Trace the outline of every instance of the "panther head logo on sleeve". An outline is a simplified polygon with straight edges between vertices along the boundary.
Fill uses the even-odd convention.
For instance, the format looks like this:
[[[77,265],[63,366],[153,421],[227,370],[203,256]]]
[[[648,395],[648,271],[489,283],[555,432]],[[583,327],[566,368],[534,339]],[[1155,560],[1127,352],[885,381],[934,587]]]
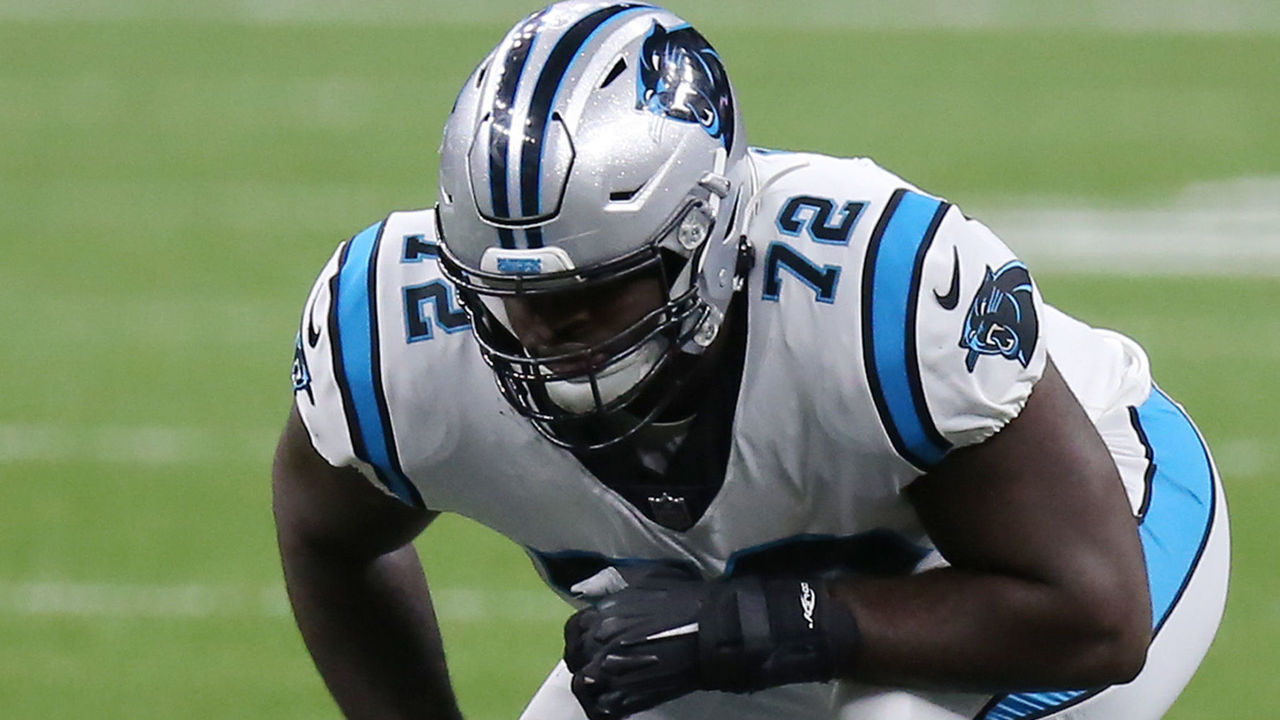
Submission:
[[[988,265],[981,284],[967,313],[959,346],[968,350],[965,367],[972,373],[980,355],[1001,355],[1009,359],[1016,359],[1026,368],[1034,352],[1038,336],[1038,321],[1034,304],[1030,274],[1022,262],[1012,261],[993,272]]]

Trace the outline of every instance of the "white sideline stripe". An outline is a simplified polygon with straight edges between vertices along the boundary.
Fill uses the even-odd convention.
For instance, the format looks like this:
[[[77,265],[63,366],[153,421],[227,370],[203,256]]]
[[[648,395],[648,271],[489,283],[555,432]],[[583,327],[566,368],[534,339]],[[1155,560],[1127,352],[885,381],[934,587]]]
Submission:
[[[836,27],[866,29],[1086,29],[1122,32],[1176,32],[1242,34],[1280,34],[1280,15],[1270,0],[1082,0],[1070,3],[1020,0],[901,0],[896,3],[837,0],[811,0],[805,3],[780,4],[770,0],[735,0],[735,13],[714,13],[714,5],[690,0],[670,0],[664,4],[701,25],[761,27]],[[179,20],[193,22],[232,22],[258,25],[332,23],[384,26],[426,23],[484,23],[508,26],[542,3],[525,0],[492,0],[469,3],[426,3],[407,0],[366,0],[357,4],[343,0],[211,0],[199,3],[167,3],[162,0],[0,0],[0,20],[109,21]]]
[[[1111,206],[1071,198],[983,197],[960,204],[965,212],[989,225],[1037,274],[1050,271],[1118,275],[1235,275],[1280,277],[1280,177],[1264,176],[1191,183],[1165,200],[1141,205]],[[377,205],[376,192],[360,184],[313,185],[261,182],[205,183],[177,189],[151,182],[77,183],[53,186],[41,195],[49,201],[32,211],[66,217],[68,212],[85,212],[84,222],[97,218],[94,201],[117,206],[162,193],[171,207],[216,208],[220,217],[232,218],[226,228],[236,232],[277,220],[282,208],[302,217],[342,202]],[[197,309],[215,331],[248,342],[259,342],[263,326],[242,321],[256,310],[249,303],[201,302]],[[113,315],[136,325],[139,333],[162,322],[174,330],[164,337],[187,337],[190,329],[186,313],[172,312],[174,300],[166,299],[163,304],[122,304]],[[79,333],[103,332],[103,325],[84,313],[60,313],[58,323],[82,323]],[[95,200],[79,210],[65,210],[61,199],[72,192]]]
[[[240,456],[248,450],[267,458],[278,431],[265,429],[257,433],[246,433],[241,437],[189,428],[139,426],[71,427],[48,425],[0,424],[0,464],[19,462],[64,462],[71,461],[150,466],[162,466],[216,462],[232,455]],[[1260,475],[1264,470],[1280,464],[1280,452],[1270,440],[1260,437],[1238,436],[1219,439],[1211,447],[1220,470],[1228,478],[1241,475]]]
[[[1111,208],[1051,201],[995,202],[990,208],[968,205],[964,209],[984,222],[1036,272],[1057,271],[1130,275],[1229,275],[1280,276],[1280,178],[1260,177],[1191,184],[1169,201],[1140,208]]]
[[[1274,440],[1266,440],[1262,438],[1227,438],[1220,442],[1213,442],[1210,447],[1213,457],[1225,484],[1229,488],[1243,476],[1251,476],[1260,480],[1275,469],[1280,462],[1280,452],[1276,452]]]
[[[28,581],[24,582],[0,582],[0,615],[138,619],[273,618],[290,616],[290,610],[283,586],[212,585],[195,583],[170,585],[52,581]],[[438,617],[445,622],[507,621],[512,622],[560,622],[572,611],[550,591],[518,590],[493,591],[448,587],[432,589],[432,595]]]
[[[147,466],[161,466],[212,461],[251,452],[267,457],[279,430],[271,429],[242,433],[212,432],[189,427],[149,426],[81,426],[40,424],[0,423],[0,462],[32,462],[86,461],[113,464],[120,463]]]

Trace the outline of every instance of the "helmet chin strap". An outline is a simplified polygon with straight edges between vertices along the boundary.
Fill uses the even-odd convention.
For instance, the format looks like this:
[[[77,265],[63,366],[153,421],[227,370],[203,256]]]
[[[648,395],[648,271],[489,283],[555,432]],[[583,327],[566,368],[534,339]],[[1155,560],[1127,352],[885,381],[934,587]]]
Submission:
[[[670,341],[664,337],[654,337],[634,352],[598,372],[580,379],[570,379],[546,382],[545,389],[550,400],[562,409],[575,414],[585,414],[599,409],[593,386],[599,391],[599,405],[605,405],[617,399],[633,388],[648,374],[663,355]]]

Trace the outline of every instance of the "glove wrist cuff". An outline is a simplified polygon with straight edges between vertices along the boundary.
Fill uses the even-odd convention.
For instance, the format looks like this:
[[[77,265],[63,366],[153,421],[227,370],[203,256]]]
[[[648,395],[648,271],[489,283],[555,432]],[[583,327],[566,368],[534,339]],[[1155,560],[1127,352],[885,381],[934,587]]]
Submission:
[[[770,579],[764,583],[776,644],[783,649],[791,646],[812,654],[812,662],[806,664],[809,671],[806,681],[825,681],[848,675],[855,664],[861,643],[861,637],[855,617],[846,605],[831,593],[827,581],[819,578]]]
[[[828,592],[824,581],[814,578],[773,578],[766,580],[752,577],[729,581],[713,597],[700,617],[699,644],[700,665],[706,688],[744,692],[798,682],[822,682],[847,673],[853,664],[859,644],[857,624],[849,610]]]

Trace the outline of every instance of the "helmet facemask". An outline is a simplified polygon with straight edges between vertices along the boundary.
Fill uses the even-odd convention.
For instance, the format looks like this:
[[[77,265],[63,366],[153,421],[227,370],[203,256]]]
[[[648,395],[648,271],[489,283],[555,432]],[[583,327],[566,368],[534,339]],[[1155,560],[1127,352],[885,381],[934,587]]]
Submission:
[[[560,446],[581,450],[598,450],[626,439],[659,417],[681,392],[689,375],[671,370],[704,347],[697,340],[714,338],[713,311],[699,296],[695,280],[697,254],[715,222],[699,201],[691,201],[646,244],[630,254],[592,267],[559,269],[543,273],[468,270],[449,254],[447,242],[441,246],[440,265],[458,288],[462,305],[470,315],[483,358],[493,370],[504,398],[545,436]],[[603,342],[563,344],[550,353],[536,353],[520,343],[508,303],[529,303],[562,299],[571,304],[647,278],[656,282],[664,300]],[[524,269],[553,266],[558,256],[552,252],[508,251],[496,253],[488,266]]]

